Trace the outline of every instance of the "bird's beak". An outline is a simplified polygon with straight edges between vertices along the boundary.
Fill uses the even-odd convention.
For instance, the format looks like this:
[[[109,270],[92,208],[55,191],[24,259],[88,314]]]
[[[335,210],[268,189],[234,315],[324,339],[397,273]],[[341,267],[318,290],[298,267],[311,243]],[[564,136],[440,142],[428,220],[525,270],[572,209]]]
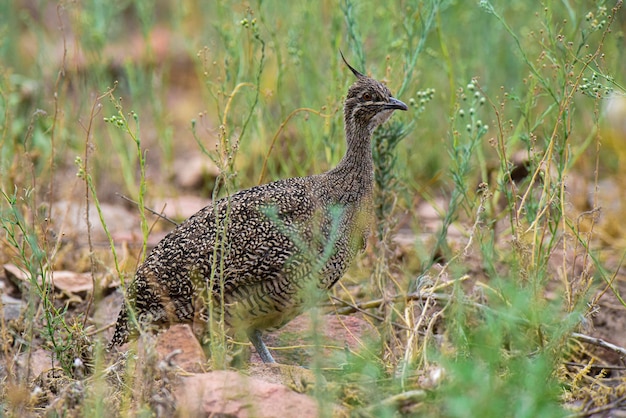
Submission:
[[[391,97],[388,102],[388,103],[385,104],[385,109],[396,109],[400,110],[407,111],[408,109],[407,105],[401,101]]]

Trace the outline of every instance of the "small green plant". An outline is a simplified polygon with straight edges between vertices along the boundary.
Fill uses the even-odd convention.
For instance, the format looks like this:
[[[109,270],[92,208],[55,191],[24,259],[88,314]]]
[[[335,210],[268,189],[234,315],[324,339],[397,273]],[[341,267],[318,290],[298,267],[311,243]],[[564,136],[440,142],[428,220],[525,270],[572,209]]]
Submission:
[[[562,353],[561,341],[578,321],[578,315],[562,318],[558,302],[545,304],[538,300],[531,288],[520,288],[519,283],[500,281],[494,283],[498,291],[487,292],[490,307],[484,308],[458,303],[451,305],[448,314],[450,318],[448,325],[450,338],[455,349],[452,355],[437,356],[446,371],[446,379],[435,402],[442,404],[441,416],[450,417],[481,416],[552,417],[567,416],[558,402],[562,387],[554,373],[555,361]],[[464,300],[462,293],[457,291],[458,301]]]
[[[208,61],[209,48],[205,48],[201,54],[204,73],[207,77],[207,85],[209,93],[215,100],[215,109],[220,118],[220,124],[218,130],[218,139],[214,151],[209,151],[198,134],[196,120],[192,121],[192,131],[196,142],[204,154],[212,160],[221,171],[212,192],[214,202],[222,194],[231,195],[238,184],[235,166],[239,149],[259,102],[261,78],[264,70],[266,49],[265,41],[261,37],[254,12],[248,8],[244,16],[240,21],[241,38],[249,48],[247,58],[249,62],[258,57],[258,65],[253,83],[241,80],[242,75],[231,73],[232,69],[226,62],[222,70],[226,75],[221,84],[214,83],[208,76],[216,66]],[[226,367],[228,357],[224,318],[224,310],[217,309],[213,295],[214,289],[218,289],[222,299],[218,304],[224,307],[224,278],[218,273],[223,271],[222,258],[218,254],[227,254],[226,241],[229,220],[228,209],[224,222],[218,224],[217,241],[213,248],[211,275],[206,286],[202,286],[206,291],[205,300],[209,323],[208,336],[208,349],[211,355],[212,366],[217,369]],[[252,89],[253,93],[251,103],[242,111],[237,107],[239,103],[234,100],[245,89]],[[215,218],[221,219],[215,206]],[[227,93],[229,87],[233,85],[233,79],[235,83],[231,91]]]
[[[69,374],[73,374],[73,364],[75,357],[70,354],[75,343],[73,339],[74,332],[64,319],[67,307],[57,307],[54,288],[52,283],[53,277],[46,251],[41,247],[38,235],[36,231],[25,218],[22,212],[25,204],[32,203],[32,190],[26,190],[22,196],[16,191],[10,195],[1,192],[7,207],[0,215],[1,226],[7,244],[15,256],[14,260],[19,263],[19,268],[25,272],[28,278],[28,282],[24,289],[28,303],[25,315],[28,326],[23,335],[13,337],[16,344],[24,347],[29,353],[33,350],[34,340],[41,336],[54,354],[53,359],[58,360],[62,368]],[[43,315],[43,326],[39,326],[39,317]],[[27,374],[26,378],[33,377]]]

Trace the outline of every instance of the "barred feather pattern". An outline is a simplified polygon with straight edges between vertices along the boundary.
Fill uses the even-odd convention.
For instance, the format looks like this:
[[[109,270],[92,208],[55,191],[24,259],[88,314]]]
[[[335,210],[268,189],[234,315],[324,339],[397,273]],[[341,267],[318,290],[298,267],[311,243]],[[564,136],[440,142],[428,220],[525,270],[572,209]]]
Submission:
[[[280,328],[317,300],[314,293],[328,290],[342,277],[360,249],[364,247],[371,224],[373,178],[373,166],[370,139],[374,129],[389,118],[394,109],[406,110],[406,105],[392,97],[388,89],[379,82],[357,72],[350,67],[358,79],[349,89],[344,108],[347,153],[337,167],[323,174],[282,180],[241,191],[217,201],[196,213],[173,230],[152,250],[137,271],[120,312],[110,347],[121,345],[137,334],[137,324],[161,327],[174,323],[207,323],[209,316],[206,306],[211,305],[217,312],[223,312],[226,328],[233,333],[241,331],[248,333]],[[131,320],[131,311],[137,320]]]

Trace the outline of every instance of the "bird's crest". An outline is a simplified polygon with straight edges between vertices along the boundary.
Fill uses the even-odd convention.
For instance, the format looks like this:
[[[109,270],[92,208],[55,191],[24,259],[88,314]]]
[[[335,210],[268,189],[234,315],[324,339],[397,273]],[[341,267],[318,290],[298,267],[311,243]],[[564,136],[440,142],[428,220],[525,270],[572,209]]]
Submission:
[[[364,78],[365,76],[350,65],[346,60],[341,50],[340,49],[340,53],[342,58],[344,62],[352,72],[357,78]]]

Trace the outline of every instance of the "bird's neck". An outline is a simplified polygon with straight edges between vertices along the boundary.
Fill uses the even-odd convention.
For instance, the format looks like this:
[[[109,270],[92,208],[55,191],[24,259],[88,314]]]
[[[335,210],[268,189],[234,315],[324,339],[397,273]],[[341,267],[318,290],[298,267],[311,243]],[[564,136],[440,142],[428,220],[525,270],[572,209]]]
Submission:
[[[369,127],[356,125],[347,120],[345,129],[347,145],[346,153],[343,158],[335,168],[328,172],[329,177],[336,177],[342,179],[342,188],[349,189],[349,192],[358,194],[362,196],[371,194],[374,180],[371,141],[372,132]]]

